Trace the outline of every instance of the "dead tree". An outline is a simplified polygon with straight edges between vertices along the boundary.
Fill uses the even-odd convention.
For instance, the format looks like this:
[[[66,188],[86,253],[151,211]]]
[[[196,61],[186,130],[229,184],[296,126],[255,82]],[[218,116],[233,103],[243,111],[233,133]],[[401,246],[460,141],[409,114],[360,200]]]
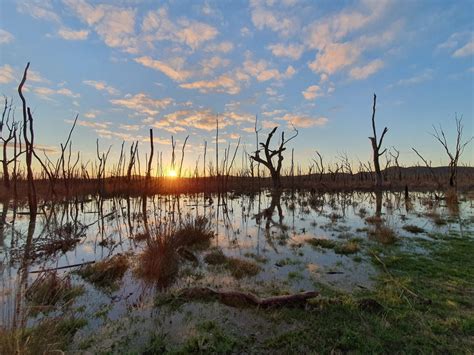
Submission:
[[[283,154],[282,154],[286,149],[285,145],[294,138],[298,135],[298,131],[294,127],[295,134],[288,139],[285,140],[285,136],[283,131],[282,134],[280,144],[276,149],[271,149],[270,146],[271,140],[278,127],[275,127],[269,134],[267,138],[265,143],[260,143],[261,148],[257,150],[251,158],[258,163],[260,163],[266,167],[269,171],[271,176],[274,188],[279,189],[281,186],[281,173],[282,163],[284,159]],[[263,149],[264,158],[260,157],[260,153]],[[273,160],[274,157],[278,157],[276,165]]]
[[[394,160],[395,164],[397,168],[399,182],[400,181],[402,180],[402,176],[401,169],[399,162],[400,151],[399,151],[394,147],[392,147],[394,154],[391,150],[390,153],[390,154]]]
[[[467,141],[463,142],[463,133],[462,116],[459,120],[456,114],[455,118],[457,135],[456,133],[456,144],[453,152],[449,149],[446,137],[441,125],[439,125],[439,131],[433,124],[434,133],[431,134],[444,148],[450,160],[449,164],[450,172],[449,184],[451,188],[452,187],[457,188],[457,171],[459,159],[464,151],[465,147],[471,142],[474,137],[469,138]]]
[[[373,131],[373,137],[369,137],[372,145],[374,166],[376,175],[376,186],[381,187],[383,182],[383,178],[380,167],[379,158],[381,156],[385,153],[386,149],[381,152],[380,151],[383,139],[389,128],[385,127],[379,140],[377,140],[377,136],[375,123],[376,101],[376,94],[374,94],[373,99],[372,125]]]
[[[13,162],[15,162],[24,151],[17,151],[17,145],[18,122],[15,122],[14,115],[12,112],[12,102],[8,103],[7,97],[5,95],[5,103],[0,124],[0,138],[3,144],[2,151],[2,157],[0,160],[2,164],[3,172],[3,180],[5,188],[9,189],[11,185],[10,180],[9,165]],[[14,152],[12,157],[9,160],[7,148],[13,145]],[[4,138],[3,133],[6,126],[7,135]]]
[[[150,128],[149,132],[150,136],[150,153],[147,170],[146,177],[146,178],[148,182],[151,178],[151,170],[154,153],[153,133],[153,132],[154,131]]]
[[[33,118],[30,109],[26,104],[26,100],[23,95],[22,90],[27,78],[27,74],[30,63],[28,62],[24,70],[23,76],[18,88],[18,92],[22,102],[23,126],[23,136],[25,144],[26,165],[27,173],[27,190],[30,213],[32,221],[36,217],[37,209],[37,202],[36,191],[34,183],[34,178],[32,168],[32,160],[34,153],[34,141]]]

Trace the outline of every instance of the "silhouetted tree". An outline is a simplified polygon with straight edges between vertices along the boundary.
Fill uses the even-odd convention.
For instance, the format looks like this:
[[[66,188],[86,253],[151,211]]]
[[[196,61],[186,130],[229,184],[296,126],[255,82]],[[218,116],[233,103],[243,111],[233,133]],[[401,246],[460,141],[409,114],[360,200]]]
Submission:
[[[283,153],[286,149],[285,145],[294,138],[298,135],[298,131],[294,127],[295,134],[288,139],[285,140],[284,132],[282,132],[281,141],[279,146],[275,149],[271,149],[270,146],[271,140],[278,127],[275,127],[269,134],[265,142],[266,143],[260,143],[261,148],[257,150],[251,158],[255,161],[265,166],[270,172],[274,188],[281,188],[281,175],[282,161],[284,160]],[[260,157],[260,153],[263,149],[264,157]],[[276,164],[273,160],[274,156],[278,158]]]
[[[376,186],[381,187],[383,182],[383,178],[380,167],[379,158],[381,156],[385,153],[386,149],[380,152],[381,147],[383,139],[389,128],[385,127],[379,140],[377,140],[377,135],[375,123],[376,101],[376,94],[374,94],[373,99],[372,125],[373,131],[373,137],[369,137],[372,145],[374,166],[376,174]]]
[[[472,141],[473,137],[469,138],[467,141],[463,142],[463,133],[462,116],[459,120],[457,116],[455,118],[457,135],[456,133],[456,144],[453,152],[449,149],[446,137],[441,125],[439,125],[439,131],[434,125],[433,127],[434,133],[431,134],[444,148],[450,160],[449,164],[450,170],[450,174],[449,183],[450,187],[454,187],[457,188],[457,171],[459,159],[464,151],[465,147]]]

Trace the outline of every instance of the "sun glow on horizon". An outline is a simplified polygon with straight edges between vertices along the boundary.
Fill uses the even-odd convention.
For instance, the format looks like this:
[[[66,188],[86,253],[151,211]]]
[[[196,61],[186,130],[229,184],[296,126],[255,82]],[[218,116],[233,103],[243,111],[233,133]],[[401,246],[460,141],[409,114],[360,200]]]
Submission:
[[[173,178],[177,177],[177,173],[174,169],[170,169],[167,174],[167,176]]]

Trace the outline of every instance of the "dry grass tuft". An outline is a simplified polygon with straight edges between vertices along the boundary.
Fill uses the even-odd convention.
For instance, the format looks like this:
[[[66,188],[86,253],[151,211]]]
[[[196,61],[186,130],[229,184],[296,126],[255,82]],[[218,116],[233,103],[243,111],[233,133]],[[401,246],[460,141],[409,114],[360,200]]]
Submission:
[[[179,271],[179,256],[173,243],[171,235],[164,235],[151,239],[147,244],[147,246],[139,258],[138,266],[136,271],[139,277],[143,278],[146,281],[155,283],[161,289],[170,286],[175,279]]]
[[[305,241],[308,243],[312,246],[315,247],[319,247],[327,249],[332,249],[336,247],[337,243],[334,241],[329,239],[321,238],[312,238]]]
[[[56,271],[49,271],[41,274],[32,284],[27,290],[25,297],[32,307],[32,311],[35,313],[38,311],[47,311],[49,310],[58,303],[67,303],[84,292],[84,288],[81,286],[73,286],[69,276],[59,277]]]
[[[383,222],[383,219],[379,216],[370,216],[366,218],[365,217],[365,221],[369,224],[379,224]]]
[[[392,244],[396,242],[397,240],[397,236],[394,230],[391,228],[385,225],[381,225],[373,228],[369,230],[369,236],[373,238],[379,242],[383,244]]]
[[[337,245],[334,249],[335,253],[338,254],[348,255],[349,254],[353,254],[357,253],[360,249],[360,246],[358,241],[354,240],[351,240]]]
[[[127,256],[122,254],[118,254],[110,258],[86,266],[77,271],[78,274],[86,280],[92,283],[97,287],[111,291],[113,291],[118,288],[118,283],[122,278],[129,266],[129,261]]]
[[[236,278],[236,279],[240,279],[244,277],[248,277],[257,275],[261,270],[261,269],[256,263],[246,260],[231,257],[227,259],[227,263],[226,265],[232,276]]]

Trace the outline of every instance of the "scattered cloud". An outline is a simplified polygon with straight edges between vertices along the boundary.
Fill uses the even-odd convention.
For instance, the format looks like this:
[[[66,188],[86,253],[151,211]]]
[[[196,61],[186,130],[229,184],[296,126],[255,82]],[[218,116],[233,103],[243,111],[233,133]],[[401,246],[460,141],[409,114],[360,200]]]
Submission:
[[[170,19],[166,8],[163,7],[155,11],[149,11],[146,15],[142,23],[142,30],[146,33],[145,40],[151,43],[155,41],[162,41],[166,40],[181,44],[185,44],[194,50],[201,46],[202,44],[215,38],[218,33],[217,29],[212,26],[205,23],[185,18],[181,18],[175,23]]]
[[[471,40],[463,46],[455,51],[453,54],[453,57],[457,58],[461,57],[472,56],[474,53],[474,40]]]
[[[224,42],[216,43],[212,43],[206,46],[205,51],[210,52],[216,52],[227,53],[231,52],[234,48],[234,46],[232,42],[228,41],[222,41]]]
[[[286,57],[294,60],[298,60],[300,58],[304,51],[304,46],[299,44],[290,44],[286,45],[279,43],[277,44],[273,44],[268,46],[268,50],[269,48],[275,56],[280,57]]]
[[[15,79],[15,75],[14,70],[10,65],[6,64],[2,65],[4,66],[0,66],[0,84],[7,84],[14,81]]]
[[[63,87],[58,89],[55,89],[47,87],[33,87],[33,92],[40,97],[44,99],[51,100],[51,96],[58,96],[56,95],[63,96],[73,98],[79,98],[80,94],[72,92],[71,90]]]
[[[267,81],[273,79],[279,80],[284,79],[291,78],[296,72],[292,65],[288,66],[285,72],[281,72],[276,69],[270,68],[268,62],[262,59],[257,61],[247,59],[243,64],[243,71],[255,78],[260,82]]]
[[[106,91],[108,94],[113,95],[117,95],[120,93],[119,90],[107,84],[106,82],[102,81],[88,80],[84,80],[83,83],[89,86],[93,87],[97,90],[102,91]]]
[[[250,0],[251,14],[251,19],[253,24],[259,31],[267,28],[277,33],[283,37],[287,37],[298,30],[299,24],[296,19],[288,15],[288,13],[275,8],[272,1]]]
[[[49,21],[59,23],[61,22],[60,17],[53,10],[53,6],[51,0],[28,0],[24,1],[19,1],[17,8],[20,13],[27,14],[36,19],[46,20]]]
[[[173,64],[174,66],[161,61],[155,60],[148,56],[142,56],[144,57],[135,58],[135,61],[145,66],[161,72],[173,80],[180,82],[185,80],[193,74],[191,72],[180,68],[182,67],[184,61],[180,60],[176,60]]]
[[[291,114],[289,113],[277,119],[285,121],[293,125],[298,128],[307,128],[317,126],[323,126],[327,124],[328,120],[326,117],[313,117],[305,115]]]
[[[203,93],[215,92],[222,93],[227,93],[233,95],[240,93],[240,87],[239,83],[235,79],[228,75],[222,75],[213,80],[204,80],[186,83],[180,85],[181,88],[190,89],[196,89]]]
[[[411,77],[403,79],[401,79],[395,84],[390,85],[390,87],[397,86],[409,86],[419,84],[433,79],[433,75],[434,71],[431,69],[427,69]]]
[[[307,100],[312,100],[316,99],[316,98],[324,95],[320,86],[316,85],[312,85],[302,92],[303,97]]]
[[[151,98],[145,93],[139,93],[135,95],[128,94],[122,99],[116,99],[110,100],[111,103],[118,106],[127,108],[134,111],[139,114],[151,116],[155,116],[163,109],[171,105],[175,101],[171,98],[159,99],[155,99]]]
[[[8,44],[14,41],[14,36],[10,33],[2,29],[0,29],[0,45],[4,44]]]
[[[384,67],[384,63],[381,59],[376,59],[363,66],[359,67],[355,67],[351,69],[350,74],[351,77],[358,80],[365,79],[370,76],[374,74],[378,71]]]
[[[65,27],[63,27],[59,29],[58,34],[60,37],[66,40],[84,40],[88,39],[89,31],[85,30],[80,30],[76,31]]]

